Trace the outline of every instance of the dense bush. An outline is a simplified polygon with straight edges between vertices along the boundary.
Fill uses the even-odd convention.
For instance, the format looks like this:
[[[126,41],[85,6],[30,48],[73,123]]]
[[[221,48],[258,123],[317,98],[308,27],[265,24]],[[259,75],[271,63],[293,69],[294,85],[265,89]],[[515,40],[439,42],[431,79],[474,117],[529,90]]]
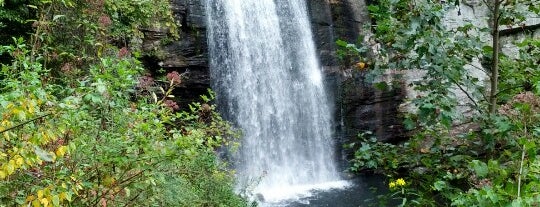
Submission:
[[[373,33],[360,46],[337,41],[342,50],[342,59],[351,66],[356,61],[369,64],[361,69],[369,70],[374,77],[391,72],[412,70],[418,74],[424,74],[423,78],[409,83],[419,94],[409,100],[411,110],[405,116],[404,124],[413,134],[410,139],[396,145],[377,142],[375,138],[364,133],[354,145],[356,153],[351,162],[353,171],[369,170],[388,175],[392,181],[388,184],[393,192],[380,198],[401,200],[403,206],[538,206],[540,202],[540,178],[538,149],[540,132],[540,73],[538,69],[540,45],[539,39],[526,39],[515,42],[520,51],[514,56],[500,52],[499,27],[521,25],[528,15],[538,15],[540,7],[532,1],[511,2],[495,0],[489,2],[489,27],[483,28],[469,23],[455,28],[448,28],[443,22],[447,12],[460,12],[454,4],[459,5],[459,0],[450,4],[437,1],[384,0],[369,6],[369,11],[376,24],[371,27]],[[467,67],[480,72],[488,78],[489,83],[483,82]],[[473,60],[479,60],[484,68],[472,65]],[[482,33],[493,39],[483,43]],[[402,185],[397,185],[398,179],[403,179]],[[458,93],[467,100],[459,100]],[[378,49],[374,52],[370,51],[374,47]]]
[[[142,37],[141,28],[166,25],[174,29],[168,1],[40,1],[31,6],[24,2],[20,5],[33,8],[39,18],[29,30],[29,39],[22,37],[11,37],[11,43],[0,46],[0,54],[7,58],[0,71],[0,180],[0,206],[245,206],[246,202],[233,192],[233,175],[227,168],[227,164],[217,159],[216,152],[223,145],[234,145],[237,134],[215,111],[215,107],[209,103],[213,96],[203,98],[206,103],[192,103],[187,111],[181,111],[172,98],[171,91],[181,83],[181,74],[172,72],[158,81],[146,76],[141,64],[136,58]],[[3,23],[6,16],[0,12],[0,19]],[[161,17],[154,14],[162,10]],[[1,12],[9,8],[0,7]]]

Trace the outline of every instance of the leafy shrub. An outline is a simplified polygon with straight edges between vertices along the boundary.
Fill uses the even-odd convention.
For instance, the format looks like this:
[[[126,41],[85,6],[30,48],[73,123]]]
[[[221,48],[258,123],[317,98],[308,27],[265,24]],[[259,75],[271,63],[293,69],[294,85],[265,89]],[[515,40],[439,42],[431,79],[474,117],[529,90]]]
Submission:
[[[338,42],[345,50],[342,54],[363,56],[354,58],[374,63],[370,68],[371,75],[380,75],[395,70],[412,70],[423,75],[422,79],[409,83],[419,94],[409,102],[415,107],[405,117],[404,126],[413,133],[410,139],[395,145],[377,142],[375,138],[358,140],[359,147],[351,164],[354,171],[371,170],[388,175],[392,181],[400,177],[408,181],[401,192],[394,191],[384,198],[406,200],[401,206],[536,206],[540,205],[538,160],[540,97],[538,70],[539,39],[527,39],[515,42],[520,51],[513,56],[500,53],[498,27],[521,25],[528,15],[537,16],[540,11],[539,7],[534,1],[506,2],[496,0],[485,6],[489,6],[489,28],[481,28],[477,25],[467,24],[454,28],[447,28],[443,21],[447,12],[459,11],[459,1],[447,3],[429,1],[389,0],[372,5],[367,8],[377,24],[372,25],[373,33],[369,40],[356,48],[372,47],[371,42],[375,42],[379,49],[372,54],[349,52],[354,50],[353,45]],[[472,74],[472,70],[482,73],[492,81],[486,84],[482,83],[479,78]],[[491,46],[485,45],[480,37],[483,33],[493,38]],[[471,65],[474,59],[482,61],[482,67]],[[468,101],[459,103],[458,93]]]
[[[153,27],[155,23],[172,24],[168,1],[36,1],[32,6],[40,19],[29,21],[34,22],[29,40],[22,38],[11,38],[13,43],[0,46],[0,55],[9,57],[0,67],[0,115],[2,119],[0,127],[0,205],[15,206],[247,206],[245,201],[233,192],[233,175],[225,163],[218,160],[215,152],[223,145],[236,145],[237,132],[215,112],[215,106],[209,104],[214,95],[204,96],[205,103],[193,103],[187,111],[181,111],[172,98],[172,90],[181,83],[181,75],[172,72],[166,85],[154,85],[159,91],[144,89],[142,81],[151,82],[148,78],[141,78],[144,70],[136,58],[143,27]],[[28,16],[18,16],[28,22]],[[0,12],[9,8],[0,7]],[[175,25],[167,25],[174,30]],[[153,15],[159,11],[162,15]]]

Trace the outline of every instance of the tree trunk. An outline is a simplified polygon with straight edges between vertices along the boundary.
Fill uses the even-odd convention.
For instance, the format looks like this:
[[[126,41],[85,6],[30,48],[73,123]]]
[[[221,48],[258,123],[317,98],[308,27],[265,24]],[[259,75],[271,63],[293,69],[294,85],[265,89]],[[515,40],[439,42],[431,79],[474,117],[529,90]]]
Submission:
[[[490,76],[491,84],[489,100],[489,113],[494,114],[496,110],[497,103],[498,87],[499,65],[499,55],[500,49],[499,44],[500,46],[499,37],[500,39],[499,28],[500,6],[501,0],[494,0],[493,16],[492,23],[492,37],[493,41],[492,44],[493,52],[492,56],[491,77]]]

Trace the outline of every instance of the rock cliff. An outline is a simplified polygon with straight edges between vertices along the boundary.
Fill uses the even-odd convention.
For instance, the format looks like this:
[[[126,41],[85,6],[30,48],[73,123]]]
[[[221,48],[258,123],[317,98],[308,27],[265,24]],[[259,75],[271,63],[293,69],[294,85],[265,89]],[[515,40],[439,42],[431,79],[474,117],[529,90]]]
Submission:
[[[336,138],[340,140],[338,146],[353,141],[361,131],[372,131],[381,141],[395,141],[404,137],[403,131],[397,108],[401,102],[403,95],[402,90],[377,90],[365,80],[363,72],[347,70],[340,67],[336,52],[335,40],[341,39],[351,42],[355,42],[363,32],[364,25],[370,21],[367,11],[365,1],[349,0],[307,0],[312,23],[313,32],[321,63],[324,69],[327,88],[332,100],[335,100],[334,110],[335,118]],[[174,92],[179,98],[180,104],[186,104],[196,99],[210,87],[210,81],[208,62],[204,0],[172,0],[175,18],[181,27],[180,40],[171,42],[163,45],[164,32],[147,30],[144,45],[146,55],[143,61],[152,73],[157,73],[162,68],[167,71],[187,72],[187,77],[184,81],[182,87]]]
[[[209,74],[206,29],[205,9],[203,0],[173,0],[172,3],[173,14],[180,29],[180,36],[179,40],[167,40],[164,31],[154,30],[149,30],[145,31],[145,40],[143,44],[143,49],[146,53],[143,58],[143,62],[153,75],[160,73],[161,68],[165,72],[176,71],[185,75],[181,86],[173,92],[178,98],[179,105],[185,106],[193,101],[198,100],[200,95],[207,93],[207,89],[210,88],[210,78]]]

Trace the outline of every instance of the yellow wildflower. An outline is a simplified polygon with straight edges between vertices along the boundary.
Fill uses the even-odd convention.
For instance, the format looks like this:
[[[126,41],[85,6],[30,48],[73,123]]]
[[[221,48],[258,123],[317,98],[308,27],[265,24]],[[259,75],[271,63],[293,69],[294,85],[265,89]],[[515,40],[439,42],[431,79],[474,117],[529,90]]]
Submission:
[[[396,185],[401,186],[405,186],[406,185],[406,181],[405,183],[404,179],[400,178],[396,180]]]
[[[396,187],[396,183],[394,182],[390,182],[389,184],[389,188],[392,189]]]

